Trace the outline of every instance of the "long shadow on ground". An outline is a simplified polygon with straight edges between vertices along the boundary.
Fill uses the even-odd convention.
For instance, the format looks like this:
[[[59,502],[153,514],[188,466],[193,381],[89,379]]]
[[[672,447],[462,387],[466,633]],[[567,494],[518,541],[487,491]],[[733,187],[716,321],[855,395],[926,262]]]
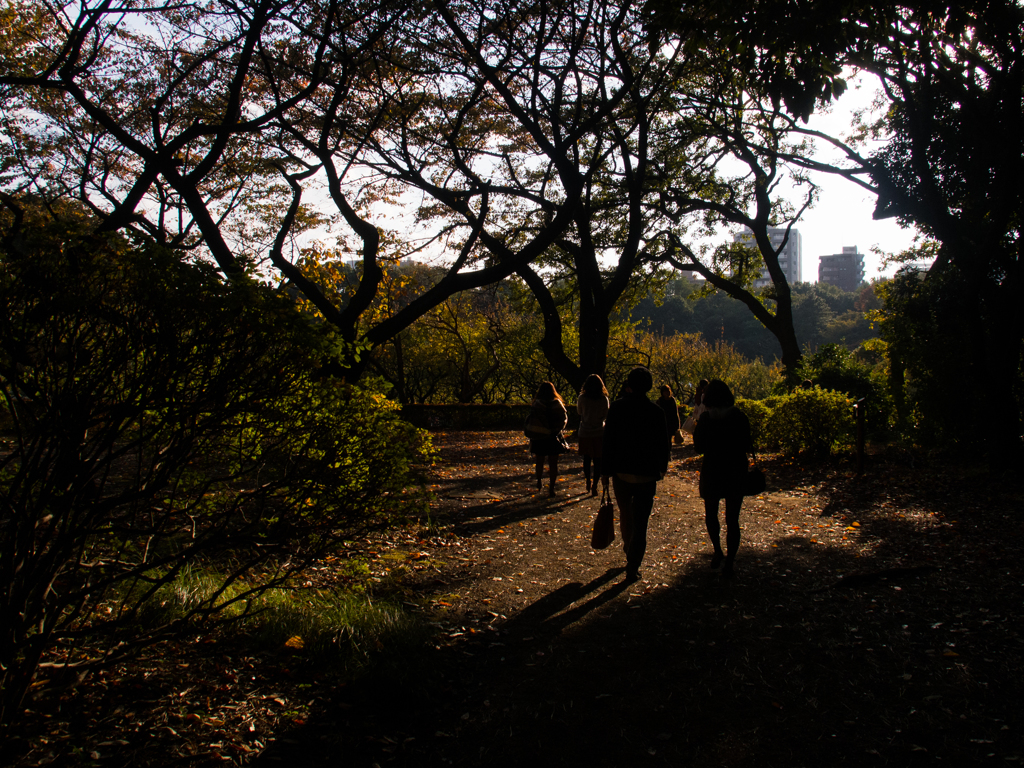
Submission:
[[[269,764],[378,766],[669,765],[781,766],[994,765],[1021,760],[1024,721],[1018,701],[1024,645],[1016,618],[1003,610],[1019,587],[1019,571],[1000,570],[978,580],[973,569],[945,556],[897,570],[826,547],[787,551],[807,542],[787,536],[770,553],[747,551],[737,580],[725,583],[698,558],[679,569],[671,584],[625,585],[615,568],[587,582],[562,585],[505,622],[496,618],[493,628],[409,658],[405,667],[339,689],[331,710],[279,739],[259,760]],[[823,583],[818,574],[837,570],[875,575],[866,579],[840,578]]]

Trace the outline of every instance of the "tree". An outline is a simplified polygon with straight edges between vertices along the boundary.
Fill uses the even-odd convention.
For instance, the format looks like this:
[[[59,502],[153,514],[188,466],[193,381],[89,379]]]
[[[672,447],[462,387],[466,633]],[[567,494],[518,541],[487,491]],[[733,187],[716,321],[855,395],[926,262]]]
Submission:
[[[17,35],[36,42],[27,55],[14,45],[3,51],[0,82],[15,120],[7,122],[9,182],[51,196],[75,196],[90,206],[108,229],[136,228],[174,247],[208,254],[225,274],[244,281],[258,266],[287,279],[351,345],[381,346],[453,295],[518,275],[533,290],[546,326],[541,345],[552,365],[575,386],[590,372],[603,370],[613,311],[662,279],[658,265],[690,266],[745,303],[779,340],[788,366],[798,359],[788,289],[764,230],[791,217],[771,197],[782,175],[777,144],[786,140],[776,116],[745,96],[746,83],[717,49],[702,49],[687,38],[667,47],[649,44],[642,8],[627,0],[547,2],[513,10],[490,0],[452,5],[442,1],[414,10],[403,4],[327,2],[155,5],[126,10],[102,0],[88,0],[79,11],[37,0]],[[452,254],[445,275],[393,315],[365,322],[384,279],[381,249],[387,234],[371,222],[373,207],[396,201],[411,188],[432,200],[418,212],[421,226],[435,226],[431,242]],[[320,222],[308,201],[321,182],[363,263],[358,287],[341,307],[320,284],[297,267],[288,251],[295,237]],[[727,271],[752,260],[734,249],[716,261],[701,260],[689,243],[724,221],[751,226],[776,288],[770,302],[755,296]],[[557,291],[567,277],[575,286],[578,349],[565,349]],[[728,171],[730,157],[743,163],[738,176]],[[754,136],[778,151],[764,153]],[[747,278],[759,264],[738,271]]]
[[[735,50],[738,61],[755,74],[769,98],[787,105],[794,119],[806,119],[817,103],[827,102],[845,90],[844,66],[875,75],[884,93],[885,112],[860,135],[885,142],[881,150],[862,155],[858,145],[802,128],[804,134],[838,148],[846,162],[830,164],[797,154],[786,158],[807,168],[841,174],[878,195],[875,217],[897,217],[918,227],[941,245],[931,269],[944,285],[958,279],[971,308],[963,316],[974,340],[966,350],[974,379],[990,386],[986,405],[1006,418],[978,418],[994,459],[1018,459],[1021,453],[1021,407],[1016,394],[1024,336],[1024,319],[1016,306],[1024,280],[1020,213],[1024,204],[1024,8],[1012,0],[950,4],[929,0],[883,3],[843,2],[808,6],[789,0],[771,0],[752,5],[737,2],[688,4],[679,11],[657,2],[663,26],[687,30],[699,27],[707,37]]]
[[[408,396],[409,378],[424,379],[424,372],[433,372],[433,386],[429,392],[420,391],[419,402],[438,399],[442,402],[466,403],[486,400],[489,386],[499,373],[502,365],[499,351],[509,333],[515,331],[496,285],[486,288],[459,293],[447,299],[390,342],[395,354],[384,359],[385,345],[374,354],[372,366],[383,373],[388,380],[401,380]],[[400,349],[394,343],[401,341]]]
[[[11,44],[0,51],[0,86],[5,103],[4,160],[6,195],[28,190],[46,200],[77,199],[91,209],[102,231],[134,230],[179,251],[183,258],[208,257],[233,281],[265,276],[287,278],[350,343],[383,275],[378,260],[382,234],[358,213],[359,203],[341,184],[329,142],[333,120],[347,107],[356,113],[352,83],[387,44],[386,35],[403,9],[392,10],[387,3],[275,2],[148,4],[127,9],[104,0],[90,0],[77,4],[27,2],[27,13],[18,13]],[[325,176],[328,195],[362,253],[363,283],[342,309],[294,264],[288,249],[298,235],[325,221],[305,200]],[[303,127],[322,141],[301,142]]]
[[[460,260],[474,246],[481,275],[512,269],[533,291],[546,326],[541,345],[554,368],[575,387],[591,372],[604,372],[612,317],[665,278],[659,265],[701,270],[748,304],[777,337],[790,364],[798,360],[786,283],[770,243],[764,257],[777,284],[774,310],[767,307],[720,267],[703,262],[687,243],[724,221],[751,225],[764,251],[768,227],[784,215],[773,195],[783,169],[743,137],[749,130],[784,139],[769,115],[742,116],[751,104],[742,97],[743,83],[721,61],[683,45],[651,46],[643,33],[643,15],[634,3],[606,0],[598,3],[556,2],[515,9],[484,1],[456,6],[437,3],[438,17],[405,36],[406,48],[422,51],[401,82],[381,79],[377,99],[394,101],[390,116],[372,136],[351,137],[348,146],[370,146],[375,156],[362,160],[385,179],[419,188],[431,197],[422,215],[436,218],[444,232],[465,230]],[[566,349],[562,316],[565,302],[573,302],[578,349]],[[738,176],[727,175],[730,157],[748,165]],[[559,292],[569,281],[571,294]]]
[[[823,340],[823,332],[833,319],[834,314],[827,301],[819,293],[813,292],[802,297],[795,312],[794,326],[798,338],[802,340],[805,348],[815,349]]]
[[[871,313],[885,344],[889,364],[890,386],[900,426],[925,445],[965,445],[974,448],[984,445],[988,435],[971,420],[971,427],[966,427],[964,401],[977,398],[963,394],[987,389],[987,384],[979,383],[965,358],[974,340],[971,325],[962,321],[974,302],[952,270],[926,271],[910,264],[900,270],[894,278],[879,288],[883,306]]]
[[[31,201],[20,200],[14,214],[0,217],[0,298],[5,320],[0,326],[0,394],[5,446],[0,462],[0,723],[13,721],[41,670],[44,678],[83,675],[183,628],[246,615],[261,592],[285,585],[345,539],[386,526],[410,509],[411,462],[424,454],[425,441],[379,396],[312,375],[319,357],[330,352],[331,342],[299,315],[290,301],[258,286],[224,283],[208,265],[186,265],[160,245],[89,233],[95,226],[78,210],[58,204],[56,221]],[[203,574],[206,585],[178,615],[158,610],[162,598],[189,569]]]
[[[630,344],[643,355],[643,362],[651,369],[656,385],[667,383],[681,402],[692,396],[700,379],[720,378],[728,383],[737,397],[762,398],[769,396],[773,387],[781,378],[779,364],[765,365],[758,361],[752,361],[739,354],[733,345],[719,341],[711,342],[696,334],[675,334],[670,336],[648,333],[634,336]],[[622,381],[627,366],[623,366]]]
[[[707,46],[712,87],[686,95],[702,132],[709,138],[713,167],[734,165],[741,170],[724,177],[717,173],[707,181],[717,189],[717,194],[710,196],[702,186],[696,193],[670,184],[658,200],[658,206],[673,223],[689,213],[703,213],[705,235],[711,234],[715,225],[740,225],[750,232],[753,245],[735,242],[701,253],[688,245],[675,231],[669,229],[665,260],[675,268],[699,273],[705,280],[706,290],[717,289],[742,303],[777,340],[782,361],[791,379],[800,361],[801,349],[794,326],[792,293],[779,259],[794,223],[812,203],[816,189],[803,175],[788,173],[783,157],[794,149],[788,146],[791,124],[776,106],[767,106],[752,89],[757,84],[735,69],[725,51],[719,47]],[[797,211],[773,196],[786,177],[805,187],[805,196]],[[760,274],[766,269],[772,285],[758,295],[751,287]],[[782,223],[787,233],[777,247],[772,244],[768,229]],[[691,39],[668,36],[670,45],[694,44]]]

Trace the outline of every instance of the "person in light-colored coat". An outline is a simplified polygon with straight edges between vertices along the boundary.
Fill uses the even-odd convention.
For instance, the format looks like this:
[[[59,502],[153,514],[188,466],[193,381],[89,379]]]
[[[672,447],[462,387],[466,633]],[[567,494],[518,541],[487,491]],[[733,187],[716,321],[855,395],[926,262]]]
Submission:
[[[586,490],[596,497],[602,456],[605,421],[610,406],[608,394],[603,381],[599,375],[593,373],[585,381],[577,401],[577,411],[580,416],[580,424],[578,429],[579,451],[583,458],[583,470],[586,481]],[[590,471],[593,463],[593,477]]]

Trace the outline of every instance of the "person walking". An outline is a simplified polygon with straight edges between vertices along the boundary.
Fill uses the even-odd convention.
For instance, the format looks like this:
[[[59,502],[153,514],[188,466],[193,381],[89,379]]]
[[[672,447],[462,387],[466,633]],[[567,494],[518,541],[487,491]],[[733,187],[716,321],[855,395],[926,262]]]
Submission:
[[[664,412],[646,396],[653,386],[652,374],[646,368],[636,367],[628,373],[622,398],[611,404],[606,421],[601,471],[603,479],[611,477],[613,493],[619,510],[620,530],[627,559],[626,580],[636,582],[646,550],[648,523],[652,511],[657,482],[667,473],[669,458],[669,444]]]
[[[701,379],[698,384],[692,399],[692,404],[694,408],[701,405],[704,393],[708,385],[709,381],[706,379]]]
[[[597,493],[603,445],[604,426],[610,403],[607,390],[601,377],[592,373],[584,382],[577,401],[577,410],[580,417],[580,424],[578,430],[578,449],[583,458],[583,470],[586,480],[586,490],[596,497]],[[591,472],[591,464],[593,464],[593,476]]]
[[[682,426],[683,430],[692,434],[694,430],[696,423],[700,416],[704,412],[705,408],[702,402],[704,392],[708,384],[708,379],[701,379],[694,394],[691,399],[691,408],[687,417]]]
[[[703,392],[702,404],[706,408],[698,418],[693,435],[694,448],[703,458],[699,478],[699,495],[704,499],[706,528],[714,550],[710,567],[717,568],[724,563],[722,578],[733,578],[734,562],[740,542],[739,515],[743,499],[742,484],[748,468],[747,454],[753,452],[750,423],[746,415],[735,407],[735,400],[728,386],[722,380],[712,379]],[[719,502],[724,498],[727,532],[725,554],[720,544]]]
[[[677,401],[674,399],[671,387],[667,384],[662,384],[660,388],[660,396],[656,403],[665,413],[666,426],[669,438],[669,447],[671,448],[672,441],[679,434],[680,426],[680,421]]]
[[[541,384],[531,405],[531,412],[527,423],[534,425],[534,430],[530,434],[530,452],[535,456],[537,489],[542,489],[544,464],[547,460],[550,470],[549,497],[554,497],[558,472],[558,455],[568,449],[561,434],[568,420],[565,404],[552,382],[546,381]]]

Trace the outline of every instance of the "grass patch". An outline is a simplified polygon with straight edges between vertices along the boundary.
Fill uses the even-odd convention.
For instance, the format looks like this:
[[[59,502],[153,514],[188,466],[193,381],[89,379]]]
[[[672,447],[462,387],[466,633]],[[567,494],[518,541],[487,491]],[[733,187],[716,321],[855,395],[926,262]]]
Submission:
[[[198,610],[220,612],[224,618],[233,618],[242,614],[245,607],[244,601],[237,600],[238,596],[245,593],[250,587],[246,583],[237,580],[226,586],[227,577],[218,572],[185,566],[175,579],[161,586],[147,599],[142,599],[142,587],[138,585],[125,586],[117,600],[121,611],[129,609],[138,602],[137,620],[141,625],[149,627],[165,625],[185,619],[196,614]]]
[[[260,597],[255,613],[246,621],[258,643],[271,649],[290,648],[301,653],[309,661],[341,668],[348,672],[355,673],[371,665],[381,653],[390,657],[421,645],[430,633],[430,628],[420,614],[412,611],[405,605],[390,599],[376,600],[369,595],[339,590],[288,592],[277,590]]]
[[[140,607],[138,617],[140,623],[151,626],[187,618],[199,607],[211,601],[220,608],[216,621],[221,632],[235,635],[264,652],[286,651],[298,654],[305,660],[345,674],[357,674],[373,665],[383,657],[397,657],[422,645],[434,631],[418,607],[391,597],[377,599],[368,592],[364,582],[331,589],[271,589],[251,597],[237,599],[251,587],[240,580],[222,589],[225,577],[218,572],[184,569],[176,580],[164,586]]]

